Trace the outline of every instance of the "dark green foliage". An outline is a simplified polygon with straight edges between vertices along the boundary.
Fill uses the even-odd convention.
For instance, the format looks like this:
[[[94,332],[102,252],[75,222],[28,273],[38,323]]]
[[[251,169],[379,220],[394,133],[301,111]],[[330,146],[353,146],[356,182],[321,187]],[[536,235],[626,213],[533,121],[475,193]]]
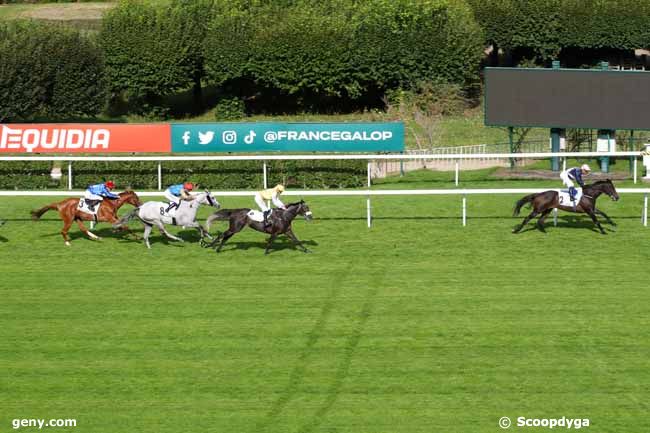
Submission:
[[[104,67],[100,50],[93,42],[76,31],[65,27],[28,21],[0,22],[0,115],[0,121],[11,122],[45,119],[52,121],[74,119],[99,114],[105,106],[106,96],[106,83],[104,77]]]
[[[507,50],[527,51],[542,62],[555,58],[564,47],[573,47],[595,49],[608,48],[622,50],[630,50],[650,47],[650,2],[644,0],[468,0],[474,11],[475,16],[485,31],[486,42]]]
[[[301,1],[263,4],[244,2],[238,7],[223,8],[211,22],[205,43],[206,71],[211,82],[219,84],[234,80],[248,80],[263,89],[276,89],[285,94],[305,98],[358,98],[371,92],[412,85],[422,80],[441,80],[467,85],[477,79],[483,36],[470,11],[464,3],[456,1],[426,2],[411,0],[363,0],[355,2],[330,1],[320,2]]]
[[[61,185],[65,185],[68,180],[54,181],[50,175],[52,167],[52,162],[22,161],[12,161],[10,162],[0,162],[0,189],[5,190],[18,190],[25,189],[29,190],[48,189],[56,189]]]
[[[365,186],[367,181],[367,170],[366,161],[336,160],[332,161],[308,160],[290,160],[286,161],[273,161],[269,163],[269,185],[281,183],[288,187],[310,189],[347,188],[359,188]]]
[[[215,121],[232,121],[242,119],[245,115],[245,104],[240,98],[234,97],[225,97],[220,99],[215,108]]]
[[[245,189],[260,189],[263,182],[262,163],[258,161],[171,161],[162,163],[163,187],[176,183],[191,181],[203,188],[218,190]],[[283,182],[287,187],[316,189],[345,187],[349,188],[365,186],[366,177],[366,161],[274,161],[269,164],[269,183]],[[140,161],[128,162],[80,162],[73,162],[73,189],[84,189],[89,185],[110,179],[116,182],[118,189],[130,187],[137,189],[158,189],[157,163]],[[53,181],[50,176],[52,162],[18,162],[0,162],[0,189],[63,189],[67,187],[67,166],[63,168],[64,177],[59,181]]]
[[[99,37],[104,51],[111,90],[114,94],[123,93],[137,111],[147,112],[159,105],[161,97],[198,85],[197,93],[200,94],[200,79],[202,75],[203,63],[200,53],[206,24],[210,19],[211,2],[205,1],[176,0],[169,6],[164,7],[135,0],[124,0],[116,7],[107,12],[103,20]]]

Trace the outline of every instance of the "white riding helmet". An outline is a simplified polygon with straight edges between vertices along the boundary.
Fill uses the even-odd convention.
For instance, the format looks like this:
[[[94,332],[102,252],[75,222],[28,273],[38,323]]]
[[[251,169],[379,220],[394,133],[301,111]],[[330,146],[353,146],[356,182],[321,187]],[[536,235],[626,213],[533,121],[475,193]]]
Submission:
[[[582,170],[588,172],[592,171],[591,170],[591,169],[588,164],[583,164],[581,167]]]

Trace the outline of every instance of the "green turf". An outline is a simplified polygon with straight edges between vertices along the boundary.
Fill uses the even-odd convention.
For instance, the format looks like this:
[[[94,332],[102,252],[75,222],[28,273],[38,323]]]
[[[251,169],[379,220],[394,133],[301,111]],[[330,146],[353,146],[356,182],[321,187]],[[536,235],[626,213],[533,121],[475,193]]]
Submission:
[[[0,198],[0,216],[8,222],[0,228],[0,431],[11,431],[11,418],[77,418],[76,432],[374,432],[497,432],[500,416],[590,418],[593,432],[649,432],[650,362],[648,271],[650,230],[640,225],[641,195],[624,195],[618,203],[603,199],[601,205],[620,225],[605,237],[593,231],[589,218],[562,214],[557,228],[550,222],[547,235],[532,229],[515,236],[509,232],[518,220],[510,215],[515,196],[470,196],[468,226],[460,226],[460,197],[373,197],[374,226],[366,229],[364,198],[307,198],[316,218],[312,224],[297,220],[294,231],[314,253],[302,254],[282,240],[270,256],[263,256],[263,235],[250,231],[235,236],[220,255],[197,246],[194,232],[173,230],[189,241],[183,244],[165,243],[156,233],[151,252],[140,243],[113,235],[105,224],[96,230],[105,239],[98,243],[81,238],[75,228],[72,247],[64,248],[55,214],[46,214],[42,222],[29,221],[29,210],[47,202],[48,198]],[[252,204],[243,199],[221,198],[225,208]],[[410,185],[426,186],[426,176],[418,173]]]

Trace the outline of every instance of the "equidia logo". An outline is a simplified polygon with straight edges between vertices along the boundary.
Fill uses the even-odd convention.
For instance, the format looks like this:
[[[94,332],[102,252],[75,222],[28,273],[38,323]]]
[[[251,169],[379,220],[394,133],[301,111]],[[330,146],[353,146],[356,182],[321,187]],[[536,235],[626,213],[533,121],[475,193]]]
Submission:
[[[46,151],[56,149],[95,149],[99,148],[108,149],[110,141],[110,131],[105,129],[88,129],[40,128],[14,129],[2,124],[2,131],[0,135],[0,149],[23,149],[30,153],[36,151]]]

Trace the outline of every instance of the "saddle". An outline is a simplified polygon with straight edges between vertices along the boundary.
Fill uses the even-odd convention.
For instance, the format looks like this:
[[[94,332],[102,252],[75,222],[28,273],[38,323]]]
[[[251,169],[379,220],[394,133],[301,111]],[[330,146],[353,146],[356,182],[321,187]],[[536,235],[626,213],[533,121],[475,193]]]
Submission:
[[[99,200],[88,200],[84,198],[79,199],[78,209],[79,211],[90,214],[96,217],[102,202]]]
[[[559,204],[563,206],[576,206],[580,202],[582,195],[582,188],[577,188],[576,191],[575,199],[573,202],[568,189],[563,189],[558,191],[558,196]]]
[[[256,222],[263,222],[264,220],[264,213],[260,211],[254,210],[250,210],[247,214],[248,218]]]

